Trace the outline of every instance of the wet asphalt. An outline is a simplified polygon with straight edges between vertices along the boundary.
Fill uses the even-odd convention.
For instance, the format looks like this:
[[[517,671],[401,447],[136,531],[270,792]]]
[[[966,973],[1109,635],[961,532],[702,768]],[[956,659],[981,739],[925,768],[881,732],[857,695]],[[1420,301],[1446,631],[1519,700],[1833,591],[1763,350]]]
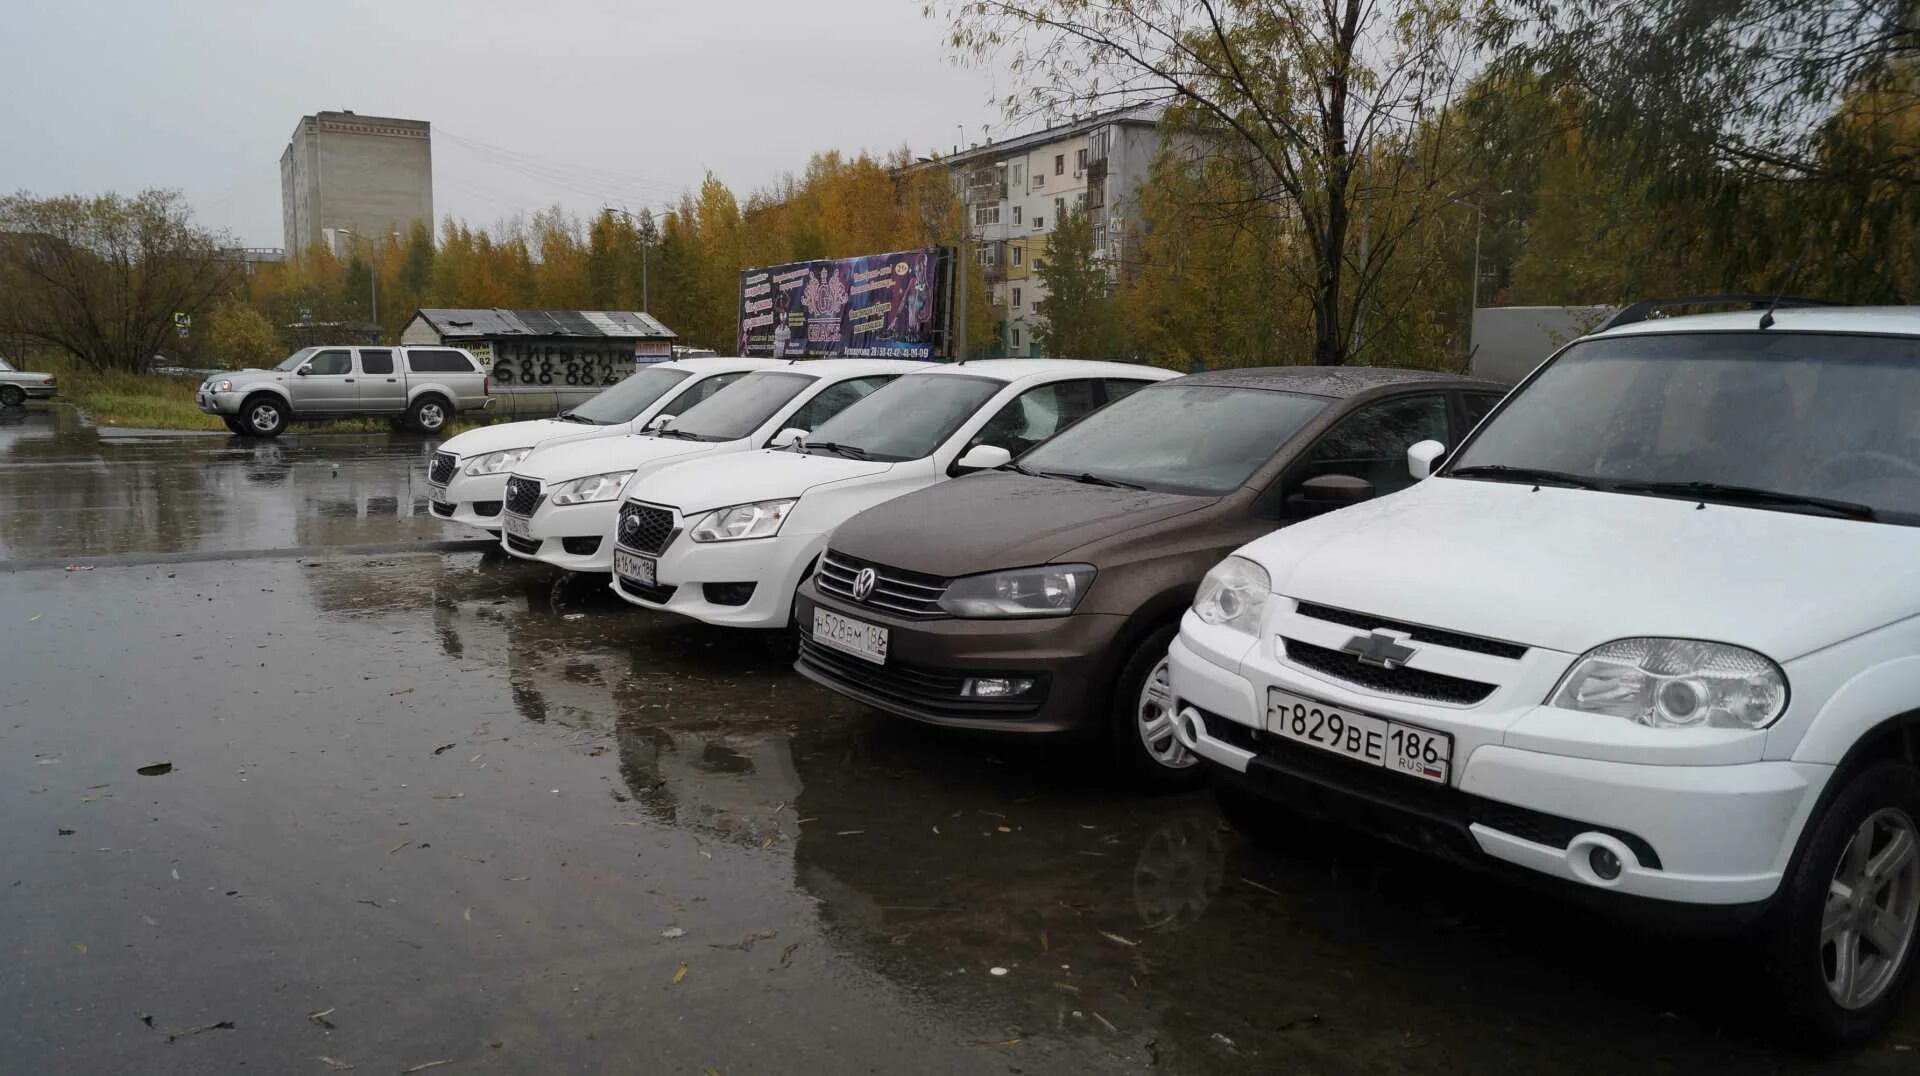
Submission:
[[[709,1072],[1912,1073],[1920,1070],[1920,993],[1882,1041],[1845,1057],[1811,1059],[1781,1049],[1754,1013],[1753,971],[1738,948],[1634,930],[1542,896],[1351,838],[1324,855],[1277,858],[1223,827],[1205,794],[1142,799],[1117,786],[1079,749],[941,734],[866,711],[796,677],[783,640],[723,632],[632,610],[596,585],[490,553],[426,515],[426,439],[297,431],[274,443],[182,435],[99,435],[62,409],[0,411],[0,1070],[21,1072],[326,1071],[588,1071]]]

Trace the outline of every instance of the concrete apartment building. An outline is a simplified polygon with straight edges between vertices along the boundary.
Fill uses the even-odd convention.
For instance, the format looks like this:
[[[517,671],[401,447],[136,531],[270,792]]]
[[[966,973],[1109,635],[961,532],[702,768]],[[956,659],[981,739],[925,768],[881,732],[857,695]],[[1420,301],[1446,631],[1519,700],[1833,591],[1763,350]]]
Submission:
[[[1127,233],[1139,221],[1136,193],[1165,141],[1158,127],[1161,108],[1143,107],[1102,113],[1025,135],[963,149],[943,162],[952,168],[966,206],[974,254],[984,267],[1004,324],[1000,343],[1007,356],[1033,356],[1037,304],[1045,295],[1043,280],[1035,273],[1036,263],[1044,263],[1047,239],[1060,217],[1071,207],[1085,208],[1091,216],[1095,250],[1118,270]],[[982,328],[972,330],[974,348],[981,346]]]
[[[433,227],[431,128],[427,121],[358,115],[350,111],[318,113],[301,118],[280,161],[285,245],[292,256],[325,242],[336,255],[350,252],[356,239],[376,243],[395,231],[404,236],[417,220]]]

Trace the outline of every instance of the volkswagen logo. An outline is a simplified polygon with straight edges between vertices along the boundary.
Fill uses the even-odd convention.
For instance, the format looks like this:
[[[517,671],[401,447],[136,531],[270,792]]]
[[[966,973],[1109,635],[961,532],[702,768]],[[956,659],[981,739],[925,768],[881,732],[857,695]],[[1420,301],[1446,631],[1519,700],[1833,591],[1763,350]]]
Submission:
[[[874,589],[877,582],[877,574],[873,568],[869,567],[860,569],[853,580],[851,592],[856,601],[866,601]]]

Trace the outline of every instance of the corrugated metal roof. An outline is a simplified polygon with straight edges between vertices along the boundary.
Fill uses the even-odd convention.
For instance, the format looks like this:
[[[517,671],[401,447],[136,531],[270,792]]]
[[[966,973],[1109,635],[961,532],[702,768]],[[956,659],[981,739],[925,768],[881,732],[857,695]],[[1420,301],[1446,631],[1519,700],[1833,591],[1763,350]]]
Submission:
[[[678,335],[649,314],[637,311],[601,311],[509,309],[423,309],[416,311],[444,338],[481,338],[517,336],[640,339],[676,339]]]

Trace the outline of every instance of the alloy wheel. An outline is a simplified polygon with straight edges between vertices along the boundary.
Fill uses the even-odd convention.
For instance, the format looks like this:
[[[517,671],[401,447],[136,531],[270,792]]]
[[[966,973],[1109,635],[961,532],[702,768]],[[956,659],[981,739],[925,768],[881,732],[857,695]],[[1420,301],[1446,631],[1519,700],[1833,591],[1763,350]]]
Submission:
[[[1197,758],[1182,745],[1176,734],[1168,659],[1163,656],[1143,682],[1136,709],[1138,733],[1148,755],[1157,763],[1170,769],[1186,769],[1196,764]]]
[[[278,428],[280,420],[278,410],[271,406],[265,404],[254,407],[249,414],[249,421],[255,430],[264,433],[271,433]]]
[[[421,406],[418,411],[418,420],[421,426],[429,430],[436,430],[445,422],[445,414],[443,410],[438,404],[429,403]]]
[[[1862,821],[1843,851],[1829,885],[1820,932],[1820,957],[1827,988],[1834,1002],[1845,1009],[1859,1010],[1879,1000],[1893,984],[1912,944],[1920,916],[1920,831],[1906,811],[1885,807]]]

